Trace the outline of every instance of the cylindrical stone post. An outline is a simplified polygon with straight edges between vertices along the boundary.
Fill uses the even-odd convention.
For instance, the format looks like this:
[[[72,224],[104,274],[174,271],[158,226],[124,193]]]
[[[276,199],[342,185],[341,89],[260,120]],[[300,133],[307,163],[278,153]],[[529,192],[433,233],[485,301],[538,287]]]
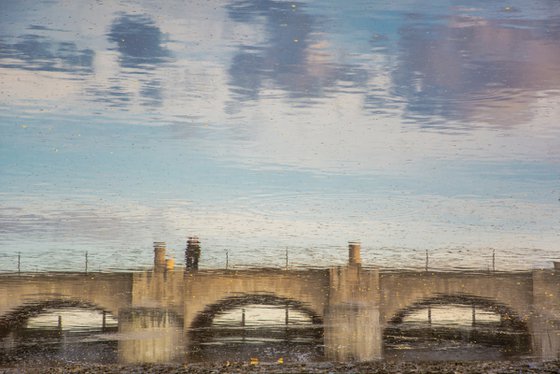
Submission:
[[[174,269],[175,263],[174,259],[171,258],[167,258],[165,261],[165,267],[166,271],[172,271]]]
[[[560,261],[553,261],[555,271],[556,270],[560,270]]]
[[[154,242],[154,270],[164,270],[166,266],[166,261],[165,257],[166,251],[166,243],[164,242]]]
[[[353,242],[349,242],[349,264],[352,265],[361,265],[361,243],[358,241],[351,241]]]

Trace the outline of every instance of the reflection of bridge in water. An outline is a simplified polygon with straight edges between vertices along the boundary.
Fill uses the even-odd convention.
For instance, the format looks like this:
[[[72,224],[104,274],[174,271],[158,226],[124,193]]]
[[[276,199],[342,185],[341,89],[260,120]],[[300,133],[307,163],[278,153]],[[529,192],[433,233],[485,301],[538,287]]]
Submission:
[[[252,304],[278,304],[299,310],[323,328],[324,355],[328,360],[371,360],[383,358],[383,333],[399,323],[414,310],[435,304],[466,304],[494,311],[501,319],[527,331],[530,337],[532,355],[544,359],[560,358],[560,270],[536,270],[528,272],[432,272],[385,270],[361,267],[359,263],[359,245],[350,247],[350,263],[346,266],[324,269],[297,270],[261,269],[237,270],[166,270],[161,261],[161,248],[153,271],[115,274],[94,273],[84,274],[52,273],[44,274],[4,275],[0,277],[0,330],[5,332],[48,307],[59,306],[82,306],[104,310],[118,317],[119,333],[144,333],[151,338],[119,341],[119,359],[123,362],[150,362],[183,360],[183,354],[193,344],[196,330],[211,325],[214,317],[228,310]]]

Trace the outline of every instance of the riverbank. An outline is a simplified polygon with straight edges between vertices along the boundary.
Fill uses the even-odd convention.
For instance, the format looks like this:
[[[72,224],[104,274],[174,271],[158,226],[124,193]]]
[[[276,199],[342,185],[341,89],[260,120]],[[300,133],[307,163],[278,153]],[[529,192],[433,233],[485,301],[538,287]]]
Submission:
[[[545,362],[511,361],[415,362],[382,362],[352,363],[301,363],[279,364],[262,364],[252,365],[248,363],[198,364],[183,365],[179,364],[167,365],[160,364],[124,365],[67,364],[55,367],[25,366],[20,366],[9,368],[0,368],[0,373],[46,373],[50,374],[67,373],[95,374],[100,373],[148,373],[152,374],[177,373],[186,373],[190,374],[207,373],[219,374],[224,373],[376,373],[445,373],[453,374],[488,373],[502,374],[537,373],[560,373],[560,361]]]

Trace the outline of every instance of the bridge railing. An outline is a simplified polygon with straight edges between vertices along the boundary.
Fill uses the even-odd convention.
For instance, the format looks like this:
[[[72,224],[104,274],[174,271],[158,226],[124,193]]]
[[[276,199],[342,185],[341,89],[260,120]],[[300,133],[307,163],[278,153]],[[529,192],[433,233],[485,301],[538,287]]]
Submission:
[[[35,254],[20,252],[9,254],[0,254],[0,274],[8,274],[44,272],[57,272],[61,271],[68,272],[81,272],[85,273],[106,271],[110,272],[117,271],[146,270],[151,268],[151,264],[147,263],[134,266],[123,267],[107,266],[106,258],[109,256],[105,253],[101,254],[88,251],[76,251],[72,252],[68,251],[61,255],[54,262],[52,259],[53,253],[43,253]]]
[[[501,249],[487,248],[471,249],[462,247],[426,249],[366,246],[361,248],[361,264],[365,267],[395,268],[415,270],[442,271],[457,270],[505,271],[526,270],[537,268],[551,268],[554,261],[559,268],[558,257],[549,251],[533,249]],[[347,251],[338,246],[299,247],[295,246],[282,248],[210,247],[203,247],[200,262],[200,269],[240,269],[260,267],[283,269],[324,268],[335,266],[342,266],[348,263]],[[21,273],[55,271],[89,272],[106,271],[133,271],[153,269],[153,251],[143,249],[136,251],[142,254],[133,263],[119,251],[87,251],[67,249],[59,253],[54,252],[34,254],[26,252],[15,252],[0,254],[0,273]],[[184,249],[169,250],[177,268],[184,267]],[[531,258],[527,258],[526,253],[531,253]]]

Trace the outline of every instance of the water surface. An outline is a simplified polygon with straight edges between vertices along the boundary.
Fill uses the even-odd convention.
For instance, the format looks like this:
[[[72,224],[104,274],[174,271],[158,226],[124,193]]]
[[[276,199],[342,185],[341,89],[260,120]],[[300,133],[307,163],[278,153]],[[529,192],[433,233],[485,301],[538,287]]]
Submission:
[[[423,267],[426,250],[430,250],[432,267],[490,269],[494,249],[498,269],[550,268],[550,260],[558,258],[560,127],[560,8],[555,0],[523,1],[350,2],[222,1],[196,2],[69,2],[55,1],[4,1],[0,6],[0,271],[17,270],[17,252],[21,252],[20,269],[27,271],[83,268],[84,254],[88,250],[90,269],[126,269],[150,265],[152,241],[166,241],[179,264],[187,235],[201,236],[207,267],[222,267],[227,249],[231,265],[280,266],[287,247],[293,264],[324,266],[344,262],[346,241],[361,239],[367,263],[385,266]]]

